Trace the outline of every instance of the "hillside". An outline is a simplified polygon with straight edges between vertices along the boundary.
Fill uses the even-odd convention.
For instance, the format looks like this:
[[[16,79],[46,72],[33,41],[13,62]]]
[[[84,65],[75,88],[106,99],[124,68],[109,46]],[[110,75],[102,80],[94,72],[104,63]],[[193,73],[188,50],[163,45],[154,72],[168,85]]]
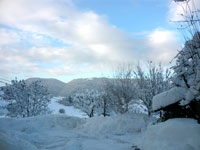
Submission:
[[[105,80],[111,80],[107,78],[85,78],[75,79],[67,83],[65,83],[61,81],[56,79],[42,78],[30,78],[26,80],[29,83],[34,82],[32,81],[40,80],[42,85],[46,86],[47,87],[49,92],[54,96],[66,96],[78,91],[82,91],[86,89],[92,89],[101,90],[103,88]]]
[[[64,96],[60,94],[60,91],[62,91],[66,84],[66,83],[63,82],[59,80],[50,78],[30,78],[25,81],[29,83],[36,81],[37,80],[41,81],[41,84],[47,87],[50,94],[52,94],[54,96]]]

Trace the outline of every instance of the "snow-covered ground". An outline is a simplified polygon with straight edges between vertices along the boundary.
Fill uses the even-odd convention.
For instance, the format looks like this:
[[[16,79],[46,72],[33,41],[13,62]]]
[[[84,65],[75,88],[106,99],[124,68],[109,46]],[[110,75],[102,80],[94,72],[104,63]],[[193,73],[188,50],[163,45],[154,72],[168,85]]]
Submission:
[[[155,120],[144,114],[144,107],[136,107],[138,105],[132,105],[140,111],[132,111],[136,113],[129,113],[122,115],[116,115],[108,117],[99,117],[87,118],[83,112],[73,107],[63,105],[58,103],[61,97],[54,97],[49,105],[52,114],[26,118],[0,118],[0,150],[200,150],[200,126],[194,119],[171,119],[165,122],[154,124]],[[64,109],[66,113],[61,115],[59,112],[60,109]]]
[[[51,101],[48,107],[49,107],[49,108],[53,115],[54,114],[60,114],[59,111],[61,109],[63,109],[65,113],[63,114],[70,116],[78,117],[83,118],[87,118],[87,114],[83,112],[79,109],[77,109],[72,106],[65,106],[57,102],[63,98],[61,97],[53,97],[51,100]]]
[[[17,119],[13,118],[0,118],[0,149],[5,150],[71,150],[133,150],[134,145],[141,145],[143,132],[148,121],[147,115],[140,115],[127,114],[123,115],[111,117],[97,117],[89,119],[80,118],[76,117],[71,117],[64,115],[51,115]]]

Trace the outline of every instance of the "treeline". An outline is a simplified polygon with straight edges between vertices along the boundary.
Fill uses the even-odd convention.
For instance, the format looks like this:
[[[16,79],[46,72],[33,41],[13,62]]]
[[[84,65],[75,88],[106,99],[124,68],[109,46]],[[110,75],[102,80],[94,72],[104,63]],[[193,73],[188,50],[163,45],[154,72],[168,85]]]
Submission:
[[[86,91],[76,92],[63,99],[60,103],[67,105],[72,105],[83,110],[89,117],[93,117],[94,113],[98,115],[105,115],[103,116],[109,115],[113,113],[125,113],[129,111],[129,104],[131,101],[137,103],[140,99],[146,107],[149,115],[151,115],[152,109],[152,99],[155,95],[167,90],[171,87],[170,81],[171,73],[168,69],[164,69],[161,64],[155,65],[150,61],[144,68],[139,65],[135,66],[128,64],[119,64],[116,68],[112,73],[112,77],[108,80],[102,80],[104,87],[100,90],[94,90],[84,89]]]

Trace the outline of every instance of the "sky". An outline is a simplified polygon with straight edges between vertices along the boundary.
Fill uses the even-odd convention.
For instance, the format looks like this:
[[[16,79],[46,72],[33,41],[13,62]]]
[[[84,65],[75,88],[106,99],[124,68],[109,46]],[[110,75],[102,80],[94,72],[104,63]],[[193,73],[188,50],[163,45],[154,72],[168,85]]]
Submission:
[[[10,80],[16,77],[19,79],[26,79],[32,77],[51,78],[55,78],[65,82],[69,81],[76,78],[87,78],[104,76],[115,66],[122,63],[129,63],[136,64],[141,62],[153,61],[155,64],[160,62],[165,66],[170,66],[171,61],[183,44],[180,33],[177,29],[177,25],[171,22],[171,20],[176,20],[180,17],[176,15],[181,13],[180,7],[171,0],[159,1],[161,0],[0,0],[0,78]],[[198,2],[198,0],[192,0]]]

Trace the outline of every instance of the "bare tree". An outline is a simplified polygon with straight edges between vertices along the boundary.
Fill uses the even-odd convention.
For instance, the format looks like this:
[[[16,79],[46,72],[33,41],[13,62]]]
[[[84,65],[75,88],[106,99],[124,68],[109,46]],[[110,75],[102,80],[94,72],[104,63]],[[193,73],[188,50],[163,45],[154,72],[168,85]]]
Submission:
[[[100,111],[102,112],[101,107],[102,109],[103,100],[103,96],[102,92],[100,92],[96,90],[87,90],[87,89],[83,92],[78,92],[73,95],[72,96],[73,102],[75,107],[79,108],[83,111],[89,116],[87,117],[93,117],[95,112],[96,113],[99,114],[99,110]]]
[[[148,110],[148,114],[151,115],[152,109],[152,102],[153,96],[154,96],[160,93],[169,89],[170,87],[170,81],[171,73],[168,68],[164,70],[160,64],[157,66],[153,65],[152,62],[149,62],[146,70],[144,69],[139,65],[137,67],[135,71],[134,70],[135,82],[136,80],[137,94],[138,98],[141,99],[147,108]]]
[[[110,79],[112,80],[106,82],[106,86],[105,86],[107,91],[111,96],[114,101],[114,105],[116,106],[118,112],[123,113],[127,112],[128,110],[128,103],[134,98],[135,94],[135,90],[133,82],[134,82],[133,77],[133,69],[132,65],[128,64],[120,64],[116,69],[113,74],[113,79]]]

